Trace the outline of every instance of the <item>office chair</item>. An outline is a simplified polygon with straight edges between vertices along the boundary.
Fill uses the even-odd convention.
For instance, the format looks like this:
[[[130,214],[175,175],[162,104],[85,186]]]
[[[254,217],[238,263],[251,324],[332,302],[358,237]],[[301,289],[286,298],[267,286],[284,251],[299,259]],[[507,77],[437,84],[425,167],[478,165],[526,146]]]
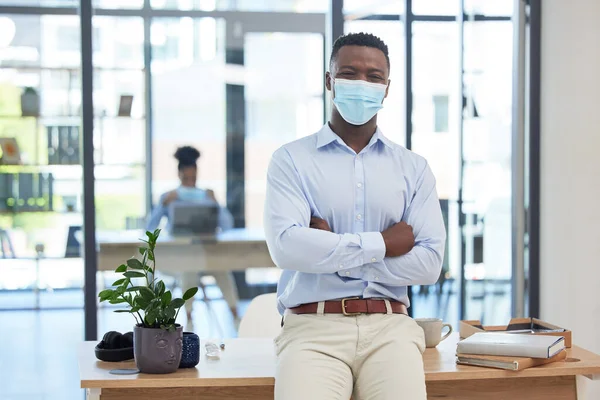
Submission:
[[[82,227],[80,226],[69,226],[66,246],[65,253],[65,258],[76,258],[81,257],[81,245],[76,236],[77,232],[81,231]]]
[[[10,237],[7,231],[2,229],[0,229],[0,250],[2,254],[2,258],[16,258],[16,255],[14,251]]]
[[[238,337],[243,338],[274,338],[281,332],[281,316],[277,309],[277,293],[269,293],[257,296],[252,300],[245,313],[240,323],[238,331]]]

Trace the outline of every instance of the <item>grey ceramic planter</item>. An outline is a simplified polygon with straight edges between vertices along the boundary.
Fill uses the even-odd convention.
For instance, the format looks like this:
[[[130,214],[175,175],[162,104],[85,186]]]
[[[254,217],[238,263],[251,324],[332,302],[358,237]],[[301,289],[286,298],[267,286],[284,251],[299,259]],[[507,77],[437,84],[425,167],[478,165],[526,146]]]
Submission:
[[[179,325],[173,333],[162,329],[142,328],[144,327],[134,326],[134,355],[137,368],[143,373],[156,374],[163,374],[175,372],[179,366],[182,354],[182,348],[183,328]]]
[[[21,96],[21,102],[22,116],[31,116],[35,117],[39,116],[40,112],[40,97],[35,90],[28,88]]]

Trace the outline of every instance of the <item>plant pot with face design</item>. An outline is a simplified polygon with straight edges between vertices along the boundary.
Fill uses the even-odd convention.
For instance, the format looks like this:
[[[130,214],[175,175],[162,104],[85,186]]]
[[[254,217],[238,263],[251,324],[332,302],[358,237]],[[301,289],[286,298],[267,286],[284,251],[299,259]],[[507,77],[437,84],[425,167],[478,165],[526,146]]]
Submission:
[[[183,331],[182,326],[178,325],[173,332],[171,331],[158,328],[146,328],[139,326],[134,326],[134,355],[137,368],[143,373],[154,374],[165,374],[175,372],[178,368],[181,360],[182,350]]]

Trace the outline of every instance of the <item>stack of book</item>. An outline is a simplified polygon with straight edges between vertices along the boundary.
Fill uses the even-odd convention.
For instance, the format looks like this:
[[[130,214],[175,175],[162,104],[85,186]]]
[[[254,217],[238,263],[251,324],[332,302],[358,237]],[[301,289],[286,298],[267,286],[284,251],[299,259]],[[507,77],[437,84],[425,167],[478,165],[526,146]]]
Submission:
[[[525,334],[503,333],[477,333],[457,343],[457,364],[489,367],[517,371],[528,368],[564,360],[567,354],[563,337]]]

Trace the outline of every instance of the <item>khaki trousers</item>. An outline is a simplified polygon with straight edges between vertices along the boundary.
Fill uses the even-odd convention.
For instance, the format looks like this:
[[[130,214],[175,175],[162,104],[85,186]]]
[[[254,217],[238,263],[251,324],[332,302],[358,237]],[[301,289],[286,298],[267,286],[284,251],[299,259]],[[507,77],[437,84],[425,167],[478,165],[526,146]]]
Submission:
[[[426,390],[422,354],[425,349],[424,332],[410,317],[400,314],[374,314],[351,317],[335,314],[322,314],[298,315],[286,313],[283,330],[275,340],[276,351],[278,358],[276,370],[275,400],[349,400],[352,395],[353,400],[426,400]]]

